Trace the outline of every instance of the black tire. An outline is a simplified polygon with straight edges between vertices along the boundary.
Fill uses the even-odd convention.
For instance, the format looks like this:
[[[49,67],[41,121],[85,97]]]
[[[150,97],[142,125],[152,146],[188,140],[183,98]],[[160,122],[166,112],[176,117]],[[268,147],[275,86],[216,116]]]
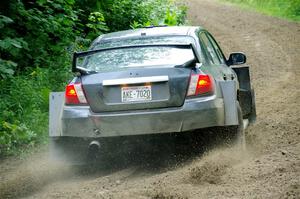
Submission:
[[[236,129],[237,130],[233,131],[233,134],[235,134],[235,138],[234,142],[236,142],[233,144],[236,144],[244,150],[245,148],[246,150],[246,146],[245,131],[243,119],[243,116],[241,108],[239,104],[240,103],[237,103],[238,117],[239,124]]]
[[[218,133],[222,138],[224,142],[222,142],[226,145],[236,145],[240,148],[244,150],[245,150],[246,146],[245,133],[244,129],[243,116],[241,108],[238,102],[237,101],[238,120],[239,124],[235,126],[228,126],[224,128],[222,128],[222,131]]]

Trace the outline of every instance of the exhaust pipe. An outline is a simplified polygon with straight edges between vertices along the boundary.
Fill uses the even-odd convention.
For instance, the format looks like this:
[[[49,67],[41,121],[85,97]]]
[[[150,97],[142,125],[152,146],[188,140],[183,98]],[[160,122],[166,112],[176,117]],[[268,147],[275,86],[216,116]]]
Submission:
[[[89,149],[89,154],[94,154],[95,155],[99,152],[100,148],[101,145],[100,145],[99,141],[93,140],[94,141],[90,142],[88,149]]]

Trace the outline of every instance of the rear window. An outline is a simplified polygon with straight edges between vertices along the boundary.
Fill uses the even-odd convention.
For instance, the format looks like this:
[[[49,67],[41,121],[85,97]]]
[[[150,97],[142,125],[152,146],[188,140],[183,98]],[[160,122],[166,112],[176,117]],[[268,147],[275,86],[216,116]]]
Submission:
[[[93,54],[87,57],[83,66],[85,68],[92,71],[103,72],[115,71],[129,68],[144,67],[172,67],[175,65],[180,65],[194,58],[193,50],[190,48],[162,47],[163,46],[155,47],[149,47],[145,46],[145,47],[108,50]]]
[[[116,49],[104,51],[87,56],[82,66],[87,69],[92,71],[103,72],[107,72],[120,70],[124,70],[128,68],[147,67],[174,67],[174,65],[180,65],[194,58],[193,52],[191,48],[182,48],[162,46],[144,46],[142,47],[134,48],[130,48]],[[113,40],[105,40],[99,43],[93,44],[92,50],[106,48],[124,46],[132,45],[163,44],[189,44],[194,43],[194,38],[187,36],[170,36],[166,37],[161,37],[149,38],[151,37],[141,38],[142,37],[137,38]]]

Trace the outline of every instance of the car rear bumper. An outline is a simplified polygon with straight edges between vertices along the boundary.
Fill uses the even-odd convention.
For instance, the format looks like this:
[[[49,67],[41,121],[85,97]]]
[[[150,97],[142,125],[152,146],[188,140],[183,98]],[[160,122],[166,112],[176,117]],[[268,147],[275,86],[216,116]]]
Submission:
[[[122,136],[148,134],[179,132],[187,131],[202,128],[224,125],[224,103],[222,98],[217,98],[214,96],[191,99],[186,100],[183,106],[171,108],[129,111],[102,113],[93,113],[88,106],[65,106],[63,107],[61,124],[62,128],[60,136],[85,137],[99,137]]]

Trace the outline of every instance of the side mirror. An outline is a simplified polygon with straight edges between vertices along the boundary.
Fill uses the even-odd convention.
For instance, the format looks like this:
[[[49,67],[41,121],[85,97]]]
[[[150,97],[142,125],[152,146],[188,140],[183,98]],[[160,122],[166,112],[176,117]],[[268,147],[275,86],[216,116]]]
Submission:
[[[228,60],[227,59],[227,63],[230,67],[230,65],[238,65],[246,63],[246,55],[243,53],[231,53]]]

